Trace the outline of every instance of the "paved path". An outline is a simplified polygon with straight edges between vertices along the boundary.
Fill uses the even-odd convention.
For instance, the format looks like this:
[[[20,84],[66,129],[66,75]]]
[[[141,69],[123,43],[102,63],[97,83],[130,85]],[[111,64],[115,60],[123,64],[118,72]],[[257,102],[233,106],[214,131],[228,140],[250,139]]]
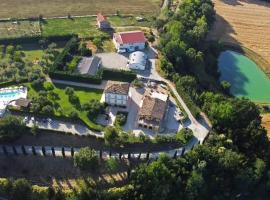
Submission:
[[[83,83],[70,81],[62,80],[53,79],[52,82],[55,83],[67,85],[81,87],[89,88],[93,89],[97,89],[104,90],[106,86],[107,82],[108,81],[102,81],[102,83],[100,84],[93,84]]]
[[[40,129],[56,131],[74,134],[75,135],[84,136],[91,135],[97,137],[102,137],[105,135],[101,132],[96,132],[89,129],[84,125],[79,123],[77,123],[51,118],[43,117],[45,118],[38,117],[38,118],[33,116],[35,115],[19,114],[19,116],[25,117],[25,120],[26,126],[30,127],[34,127],[32,126],[37,125]]]

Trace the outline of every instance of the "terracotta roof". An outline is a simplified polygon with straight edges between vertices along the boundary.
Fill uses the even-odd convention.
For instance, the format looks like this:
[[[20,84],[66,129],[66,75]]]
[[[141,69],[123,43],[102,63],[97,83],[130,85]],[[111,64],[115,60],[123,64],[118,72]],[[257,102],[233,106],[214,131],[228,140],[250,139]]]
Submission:
[[[104,91],[104,92],[109,93],[113,93],[127,95],[129,91],[130,84],[126,82],[110,81],[108,81],[106,85],[106,87]]]
[[[149,96],[145,96],[143,100],[143,103],[141,108],[140,109],[139,113],[139,117],[147,120],[160,121],[162,120],[164,115],[166,111],[167,106],[167,102],[157,98],[153,98]]]
[[[97,21],[102,22],[103,21],[107,21],[107,20],[106,16],[104,16],[100,13],[98,13],[97,16]]]
[[[114,36],[117,42],[121,44],[132,43],[142,43],[146,42],[146,40],[143,32],[141,31],[132,31],[128,32],[123,32],[115,33]]]

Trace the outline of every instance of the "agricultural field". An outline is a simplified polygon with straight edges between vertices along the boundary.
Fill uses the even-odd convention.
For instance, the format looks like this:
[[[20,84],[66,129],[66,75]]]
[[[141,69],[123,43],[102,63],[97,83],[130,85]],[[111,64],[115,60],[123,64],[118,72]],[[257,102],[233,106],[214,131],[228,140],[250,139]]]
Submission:
[[[0,25],[0,38],[15,38],[29,36],[39,36],[41,33],[39,22],[40,21],[9,21],[5,22],[1,22]]]
[[[262,126],[266,128],[269,139],[270,137],[270,114],[265,114],[263,115],[262,116]]]
[[[45,17],[63,16],[67,16],[68,14],[75,15],[92,15],[97,13],[101,11],[106,14],[115,14],[117,10],[121,13],[130,14],[137,14],[148,13],[156,15],[160,9],[161,0],[135,0],[137,1],[129,0],[75,0],[38,0],[40,1],[32,0],[23,0],[23,4],[21,0],[2,0],[0,3],[0,18],[9,18],[36,17],[42,15]]]
[[[262,1],[256,0],[214,0],[216,13],[216,21],[213,27],[213,30],[209,33],[208,39],[220,40],[222,41],[244,46],[252,50],[269,62],[270,62],[270,4]],[[265,69],[266,71],[270,70],[270,69]]]

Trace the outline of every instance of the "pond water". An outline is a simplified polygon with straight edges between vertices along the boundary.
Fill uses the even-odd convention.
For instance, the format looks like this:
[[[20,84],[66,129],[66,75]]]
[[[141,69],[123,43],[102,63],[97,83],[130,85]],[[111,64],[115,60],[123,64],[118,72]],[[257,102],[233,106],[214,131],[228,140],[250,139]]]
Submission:
[[[230,91],[232,95],[239,97],[245,97],[255,102],[267,103],[270,102],[270,80],[267,76],[252,60],[245,56],[241,54],[237,53],[233,51],[223,51],[219,57],[218,61],[219,69],[221,73],[220,80],[228,81],[231,85],[231,89]]]

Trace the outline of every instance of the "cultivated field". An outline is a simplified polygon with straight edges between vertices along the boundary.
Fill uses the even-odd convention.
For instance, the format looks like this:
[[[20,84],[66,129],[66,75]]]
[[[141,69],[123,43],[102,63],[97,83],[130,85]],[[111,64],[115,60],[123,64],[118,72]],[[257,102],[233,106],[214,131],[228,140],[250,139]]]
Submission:
[[[252,50],[261,56],[265,59],[270,63],[270,3],[266,3],[262,1],[258,0],[214,0],[216,13],[217,13],[216,20],[213,29],[209,35],[209,39],[219,39],[223,41],[242,45]]]
[[[15,17],[19,18],[24,17],[32,17],[42,15],[47,17],[58,16],[65,16],[69,13],[73,15],[88,15],[95,14],[100,11],[106,14],[114,14],[117,10],[121,13],[136,14],[146,13],[157,14],[160,8],[160,0],[103,0],[40,0],[0,0],[0,18],[6,18]]]
[[[262,123],[263,127],[265,127],[267,131],[269,137],[270,139],[270,114],[264,114],[266,115],[262,115]]]

